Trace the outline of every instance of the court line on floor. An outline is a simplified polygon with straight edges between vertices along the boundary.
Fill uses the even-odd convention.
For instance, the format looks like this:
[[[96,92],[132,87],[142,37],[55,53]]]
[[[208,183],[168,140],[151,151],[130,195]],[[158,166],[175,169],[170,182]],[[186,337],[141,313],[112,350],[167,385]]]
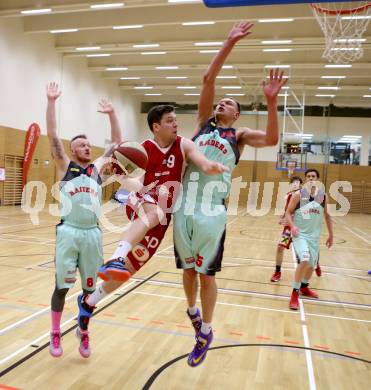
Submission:
[[[360,235],[351,228],[349,227],[343,222],[337,219],[336,218],[336,222],[339,223],[347,230],[349,231],[356,236],[365,242],[369,245],[371,245],[371,241],[367,239]]]
[[[254,291],[237,289],[225,288],[218,288],[218,291],[223,291],[231,293],[231,294],[244,295],[263,297],[267,297],[284,300],[286,300],[290,297],[288,295],[259,292]],[[359,304],[351,302],[334,301],[317,299],[301,298],[308,302],[316,304],[321,304],[328,305],[354,307],[362,309],[367,309],[371,308],[371,305],[365,304]],[[178,282],[165,281],[161,281],[157,282],[153,281],[152,283],[167,285],[174,285],[178,287],[182,287],[182,284]]]
[[[35,339],[26,345],[20,348],[6,357],[0,361],[0,366],[26,350],[33,345],[37,345],[37,343],[46,337],[50,337],[50,332],[48,331],[41,336]],[[6,374],[44,349],[49,346],[50,342],[47,342],[35,350],[19,360],[9,367],[4,370],[0,372],[0,378]],[[148,280],[144,280],[144,281],[138,284],[121,295],[112,300],[110,303],[96,311],[93,316],[97,314],[103,310],[107,307],[114,303],[146,282]],[[132,285],[136,283],[136,281],[132,281],[116,291],[118,293],[126,289]],[[77,323],[62,333],[62,337],[76,328],[77,328]],[[74,315],[73,318],[69,319],[61,324],[61,328],[68,324],[76,319]],[[111,298],[113,295],[110,294],[101,300],[101,303]],[[151,275],[148,279],[157,275],[156,273]]]
[[[338,356],[343,357],[349,357],[349,356],[342,354],[330,351],[324,351],[314,348],[309,348],[298,346],[291,346],[275,344],[267,344],[257,343],[259,344],[251,343],[244,344],[224,345],[210,348],[208,352],[213,351],[220,349],[242,347],[256,347],[263,348],[261,347],[277,348],[277,347],[281,348],[296,349],[308,351],[319,352],[325,354],[329,354]],[[177,357],[171,360],[164,364],[158,369],[154,372],[144,385],[142,390],[149,390],[152,385],[162,372],[175,363],[181,360],[186,358],[189,354],[185,354]],[[366,363],[371,363],[370,361],[363,359],[356,358],[356,359]]]
[[[298,315],[298,313],[290,310],[279,309],[269,308],[261,306],[256,306],[243,304],[239,304],[224,302],[217,301],[217,304],[220,305],[245,308],[250,309],[268,311],[275,312],[286,313],[294,315]],[[321,314],[315,314],[307,313],[307,316],[312,316],[324,318],[328,319],[345,320],[358,322],[365,323],[371,323],[371,320],[366,320],[355,318],[343,317],[337,316],[333,316]],[[186,298],[162,294],[152,293],[139,291],[134,293],[135,294],[152,296],[172,299],[181,300],[186,300]],[[156,284],[155,281],[151,281],[147,284]]]

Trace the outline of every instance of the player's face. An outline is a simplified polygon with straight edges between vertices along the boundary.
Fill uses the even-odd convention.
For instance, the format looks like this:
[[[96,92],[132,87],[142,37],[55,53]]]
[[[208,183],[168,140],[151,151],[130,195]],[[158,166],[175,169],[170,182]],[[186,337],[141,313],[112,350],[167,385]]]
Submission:
[[[174,112],[170,112],[163,115],[159,124],[154,124],[154,131],[158,132],[158,135],[162,138],[168,142],[171,142],[175,140],[177,136],[178,127],[176,115]]]
[[[237,104],[233,99],[227,98],[222,98],[218,103],[215,109],[215,114],[218,118],[227,120],[228,121],[236,121],[239,117],[240,115]]]
[[[301,182],[298,180],[294,180],[291,184],[293,190],[299,190],[301,187]]]
[[[306,175],[306,181],[309,182],[314,182],[318,180],[318,178],[316,172],[308,172]]]
[[[78,162],[87,163],[91,162],[91,148],[90,144],[88,140],[83,138],[78,138],[72,142],[71,147],[72,154]]]

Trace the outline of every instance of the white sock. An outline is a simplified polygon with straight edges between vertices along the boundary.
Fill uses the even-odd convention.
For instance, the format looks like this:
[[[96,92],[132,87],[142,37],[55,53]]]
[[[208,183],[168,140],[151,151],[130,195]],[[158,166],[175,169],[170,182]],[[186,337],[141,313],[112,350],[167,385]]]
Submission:
[[[211,329],[211,323],[208,323],[202,322],[201,331],[202,333],[207,335],[208,334],[210,333]]]
[[[86,303],[91,306],[96,306],[97,303],[106,296],[109,294],[104,290],[102,286],[100,286],[91,294],[90,294],[86,300]]]
[[[132,247],[132,245],[127,241],[120,241],[120,242],[117,248],[111,257],[110,260],[120,258],[118,257],[126,258],[128,253],[131,251]]]
[[[191,315],[195,315],[197,311],[197,306],[195,305],[193,306],[188,308],[188,313]]]

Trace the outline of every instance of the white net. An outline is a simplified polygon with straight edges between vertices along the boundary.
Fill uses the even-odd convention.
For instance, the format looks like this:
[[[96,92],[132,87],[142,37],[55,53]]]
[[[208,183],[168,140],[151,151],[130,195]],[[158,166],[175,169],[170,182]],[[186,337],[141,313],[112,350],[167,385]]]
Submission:
[[[311,6],[314,14],[325,36],[325,50],[322,56],[329,61],[338,64],[344,64],[356,61],[363,56],[363,52],[362,43],[367,40],[362,37],[371,19],[371,2],[367,1],[352,1],[350,2],[312,3]]]
[[[290,178],[294,175],[293,174],[296,167],[296,161],[287,161],[286,165],[288,173],[288,178]]]

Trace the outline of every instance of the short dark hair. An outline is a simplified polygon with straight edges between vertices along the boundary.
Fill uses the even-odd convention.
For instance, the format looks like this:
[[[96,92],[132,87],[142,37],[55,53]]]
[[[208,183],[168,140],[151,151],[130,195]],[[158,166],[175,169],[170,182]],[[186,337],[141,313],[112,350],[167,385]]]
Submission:
[[[73,137],[70,141],[70,145],[71,145],[73,141],[79,138],[88,139],[86,135],[84,134],[80,134],[78,135]]]
[[[160,123],[161,120],[163,115],[169,113],[174,112],[175,108],[171,105],[156,105],[150,109],[147,115],[147,122],[149,127],[152,132],[153,130],[153,124],[156,123]]]
[[[297,176],[292,176],[290,179],[289,183],[291,184],[295,181],[299,181],[301,185],[302,183],[303,185],[303,181],[301,177]]]
[[[239,102],[237,100],[233,99],[235,102],[237,106],[238,112],[241,113],[241,106]]]
[[[318,170],[314,169],[309,169],[305,171],[305,175],[306,177],[307,173],[311,172],[315,172],[317,176],[317,178],[320,178],[320,174],[319,174]]]

